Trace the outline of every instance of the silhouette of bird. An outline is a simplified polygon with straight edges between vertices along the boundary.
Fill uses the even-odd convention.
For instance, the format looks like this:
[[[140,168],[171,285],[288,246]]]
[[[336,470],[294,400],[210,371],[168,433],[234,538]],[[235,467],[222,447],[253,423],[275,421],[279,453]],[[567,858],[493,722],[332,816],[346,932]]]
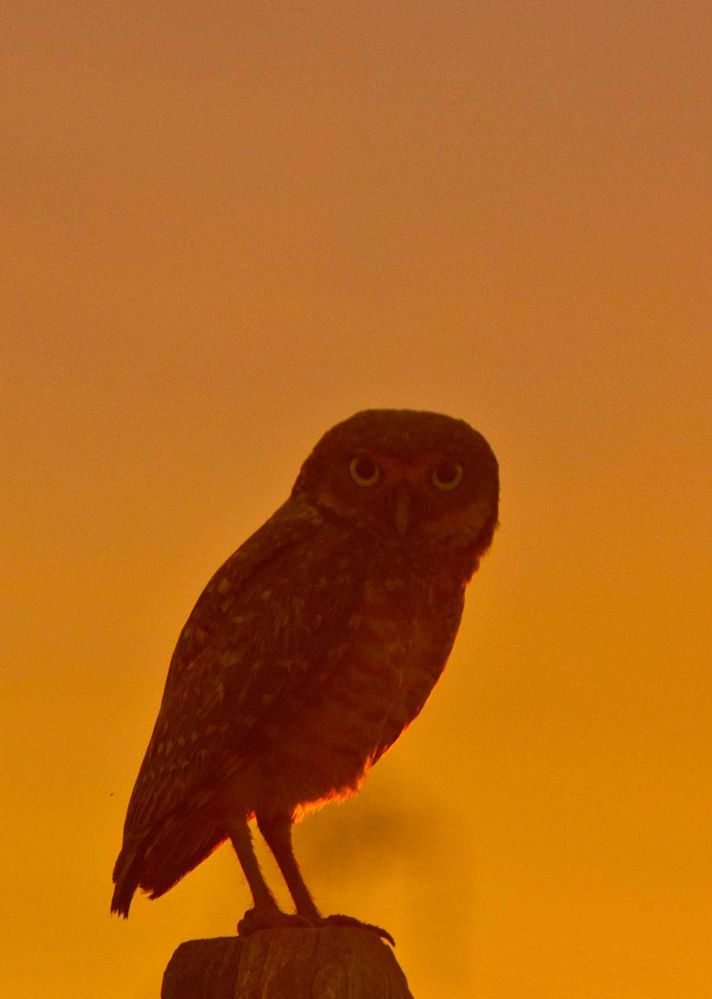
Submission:
[[[180,635],[170,666],[159,714],[128,806],[122,848],[115,865],[112,910],[127,917],[134,892],[140,887],[154,899],[167,891],[229,837],[252,892],[253,904],[239,924],[241,934],[276,925],[324,923],[301,874],[291,844],[291,825],[305,810],[355,793],[367,772],[421,710],[444,667],[459,627],[466,585],[492,540],[498,512],[498,466],[488,442],[465,422],[441,414],[406,410],[365,410],[336,425],[323,436],[304,463],[288,500],[224,563],[205,588]],[[253,818],[272,851],[297,909],[291,914],[281,912],[258,866],[248,823]],[[358,922],[347,917],[332,916],[334,922]]]

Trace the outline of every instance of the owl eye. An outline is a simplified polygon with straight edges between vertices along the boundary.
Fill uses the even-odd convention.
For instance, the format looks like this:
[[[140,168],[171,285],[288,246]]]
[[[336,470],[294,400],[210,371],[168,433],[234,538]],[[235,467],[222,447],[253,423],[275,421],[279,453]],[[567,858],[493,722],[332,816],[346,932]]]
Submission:
[[[357,456],[350,461],[349,470],[351,477],[356,484],[363,487],[374,486],[380,477],[380,470],[377,464],[371,459],[366,456]]]
[[[431,474],[431,482],[438,490],[445,491],[451,491],[458,487],[463,477],[463,467],[460,463],[450,460],[443,460],[434,468]]]

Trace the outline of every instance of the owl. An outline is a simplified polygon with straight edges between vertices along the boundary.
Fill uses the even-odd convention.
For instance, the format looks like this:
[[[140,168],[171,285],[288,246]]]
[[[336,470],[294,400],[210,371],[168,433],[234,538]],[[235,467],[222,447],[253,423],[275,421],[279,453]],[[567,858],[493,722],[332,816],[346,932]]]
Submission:
[[[252,904],[238,925],[240,934],[280,925],[317,925],[354,919],[321,915],[300,872],[291,844],[291,826],[305,811],[356,792],[368,771],[421,711],[447,660],[459,626],[467,584],[492,539],[498,516],[498,463],[486,440],[465,422],[437,413],[403,410],[363,410],[324,434],[304,463],[288,500],[229,558],[208,583],[177,640],[155,726],[128,807],[121,850],[115,866],[112,911],[127,917],[136,888],[160,897],[227,839],[231,840],[251,892]],[[283,913],[265,881],[254,852],[249,822],[253,819],[272,852],[294,902],[295,912]]]

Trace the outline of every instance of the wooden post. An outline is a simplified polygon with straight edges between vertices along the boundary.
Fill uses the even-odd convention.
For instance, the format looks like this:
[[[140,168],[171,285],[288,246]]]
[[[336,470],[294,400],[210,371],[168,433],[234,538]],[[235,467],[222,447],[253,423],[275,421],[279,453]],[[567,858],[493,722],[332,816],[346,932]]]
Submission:
[[[161,994],[162,999],[348,999],[412,999],[405,976],[396,961],[391,949],[375,932],[351,927],[290,928],[265,930],[246,937],[227,937],[184,942],[176,950],[165,971]]]

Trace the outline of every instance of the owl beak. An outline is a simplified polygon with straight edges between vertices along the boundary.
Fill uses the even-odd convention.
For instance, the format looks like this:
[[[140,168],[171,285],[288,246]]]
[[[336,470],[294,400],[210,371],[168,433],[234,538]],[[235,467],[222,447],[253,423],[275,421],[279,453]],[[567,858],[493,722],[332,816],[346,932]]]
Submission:
[[[396,501],[394,515],[394,522],[397,533],[401,538],[405,535],[410,522],[411,502],[410,495],[404,490],[399,490],[396,496]]]

